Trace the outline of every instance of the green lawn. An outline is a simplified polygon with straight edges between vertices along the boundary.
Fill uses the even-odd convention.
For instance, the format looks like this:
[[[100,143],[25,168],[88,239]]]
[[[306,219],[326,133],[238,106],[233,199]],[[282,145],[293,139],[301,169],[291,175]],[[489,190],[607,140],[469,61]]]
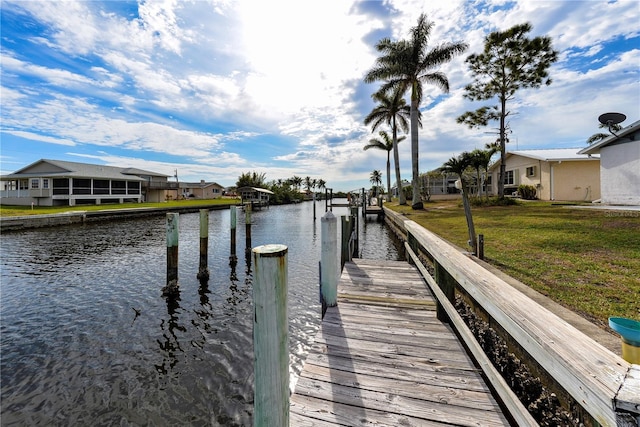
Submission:
[[[640,320],[640,212],[627,212],[569,208],[545,202],[523,202],[516,206],[472,207],[476,233],[485,235],[485,260],[504,272],[603,327],[607,325],[609,316],[619,316]],[[460,247],[467,247],[468,233],[461,203],[453,201],[426,202],[424,211],[414,211],[409,207],[392,204],[385,205],[397,211]]]
[[[137,203],[115,204],[91,205],[66,206],[46,207],[34,207],[33,209],[29,206],[10,206],[0,205],[0,216],[20,216],[29,215],[52,214],[73,211],[93,211],[109,209],[123,209],[140,208],[159,207],[164,208],[198,206],[203,206],[239,203],[239,199],[218,198],[220,199],[195,200],[194,199],[153,203]]]

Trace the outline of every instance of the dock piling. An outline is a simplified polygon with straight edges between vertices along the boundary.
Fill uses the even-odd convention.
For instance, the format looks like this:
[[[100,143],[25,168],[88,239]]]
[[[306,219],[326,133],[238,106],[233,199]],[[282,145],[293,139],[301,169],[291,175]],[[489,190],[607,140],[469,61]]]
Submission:
[[[357,258],[359,253],[359,225],[358,210],[358,206],[351,207],[352,227],[353,232],[354,230],[354,242],[353,251],[350,257],[353,258],[353,257]]]
[[[230,262],[233,263],[237,260],[236,251],[236,229],[237,221],[236,206],[230,206]]]
[[[166,213],[166,236],[167,256],[166,285],[163,289],[163,295],[170,296],[178,293],[178,259],[179,237],[179,213]]]
[[[202,282],[204,281],[208,281],[210,277],[208,266],[208,239],[209,217],[209,213],[208,209],[202,209],[199,211],[200,217],[200,243],[199,270],[197,275],[197,279]]]
[[[251,243],[252,239],[251,232],[251,225],[252,227],[251,218],[252,210],[250,205],[245,206],[245,234],[246,250],[247,254],[251,249]]]
[[[340,267],[343,268],[346,261],[351,261],[351,252],[349,246],[350,241],[350,237],[352,233],[353,224],[352,217],[344,215],[341,218],[341,263]]]
[[[337,243],[337,219],[333,213],[329,210],[321,219],[321,293],[324,316],[325,307],[331,307],[337,305],[337,287],[340,271],[338,262]]]
[[[254,426],[289,426],[289,359],[287,305],[288,268],[287,261],[288,246],[273,244],[255,247],[253,251],[255,270],[255,282],[253,287],[254,317],[253,339],[254,351]]]

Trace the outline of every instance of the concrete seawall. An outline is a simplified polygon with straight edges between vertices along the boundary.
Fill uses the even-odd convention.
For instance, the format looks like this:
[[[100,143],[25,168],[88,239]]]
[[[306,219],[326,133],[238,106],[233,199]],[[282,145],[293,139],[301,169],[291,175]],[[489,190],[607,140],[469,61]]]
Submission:
[[[217,210],[228,209],[231,204],[223,204],[219,205],[206,205],[182,207],[159,208],[108,209],[96,211],[72,211],[56,214],[34,215],[7,217],[0,218],[0,231],[4,232],[37,228],[86,223],[91,222],[160,215],[170,212],[188,213],[197,212],[201,209]]]

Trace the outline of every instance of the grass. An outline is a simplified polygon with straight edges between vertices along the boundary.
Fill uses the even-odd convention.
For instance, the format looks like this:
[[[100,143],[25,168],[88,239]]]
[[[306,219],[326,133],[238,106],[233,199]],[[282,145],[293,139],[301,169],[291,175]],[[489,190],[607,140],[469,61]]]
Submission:
[[[485,260],[502,271],[602,327],[607,328],[609,316],[624,317],[640,320],[640,213],[589,209],[579,209],[555,206],[548,202],[523,202],[514,206],[472,207],[476,233],[484,235]],[[387,205],[459,247],[467,248],[468,233],[461,203],[457,201],[425,202],[425,209],[416,211],[409,206],[401,206],[392,203]]]
[[[151,208],[156,207],[164,208],[214,205],[239,203],[239,199],[218,198],[214,199],[201,200],[192,199],[154,203],[134,203],[114,204],[92,205],[63,206],[47,207],[41,207],[35,206],[32,210],[31,206],[12,206],[0,205],[0,217],[51,214],[74,211],[95,211],[109,209]]]

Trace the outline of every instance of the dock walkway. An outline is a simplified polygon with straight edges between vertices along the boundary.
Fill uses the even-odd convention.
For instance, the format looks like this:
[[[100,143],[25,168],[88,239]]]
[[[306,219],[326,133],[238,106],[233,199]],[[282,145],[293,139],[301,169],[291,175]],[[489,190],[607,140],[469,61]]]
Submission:
[[[449,326],[437,320],[435,300],[418,271],[406,262],[355,259],[346,263],[338,285],[338,305],[328,309],[296,385],[295,394],[291,396],[290,419],[291,426],[353,426],[376,425],[401,426],[470,425],[510,425],[479,372]]]

